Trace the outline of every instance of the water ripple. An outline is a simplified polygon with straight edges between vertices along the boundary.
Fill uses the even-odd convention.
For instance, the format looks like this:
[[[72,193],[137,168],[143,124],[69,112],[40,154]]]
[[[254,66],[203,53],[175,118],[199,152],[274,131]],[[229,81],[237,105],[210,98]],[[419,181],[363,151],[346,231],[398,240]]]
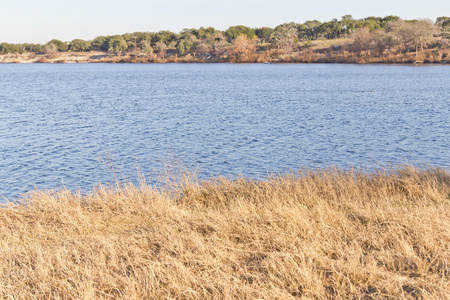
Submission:
[[[305,167],[335,165],[343,168],[378,163],[426,162],[435,166],[450,167],[450,103],[448,99],[448,81],[450,69],[445,66],[416,67],[408,66],[303,65],[250,65],[224,64],[202,65],[1,65],[0,73],[0,194],[12,199],[35,188],[57,188],[63,186],[86,191],[99,182],[114,182],[115,176],[108,166],[112,159],[117,177],[135,180],[137,168],[154,183],[159,177],[166,162],[181,161],[189,168],[200,169],[202,177],[243,175],[254,178],[264,177],[269,172],[280,172]]]

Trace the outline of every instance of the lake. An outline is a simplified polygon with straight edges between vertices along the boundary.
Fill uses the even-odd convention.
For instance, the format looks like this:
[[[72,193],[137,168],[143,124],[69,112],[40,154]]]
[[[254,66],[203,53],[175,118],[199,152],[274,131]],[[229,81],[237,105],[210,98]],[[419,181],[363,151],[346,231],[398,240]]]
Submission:
[[[334,166],[342,168],[383,166],[408,162],[450,168],[450,66],[301,64],[43,64],[1,64],[0,69],[0,192],[4,201],[16,199],[23,193],[39,188],[67,188],[88,191],[98,183],[113,183],[116,177],[136,182],[138,171],[151,183],[157,183],[163,175],[165,166],[183,166],[190,170],[199,170],[201,179],[220,175],[233,178],[240,175],[256,179],[264,178],[269,173],[279,173],[300,168]]]

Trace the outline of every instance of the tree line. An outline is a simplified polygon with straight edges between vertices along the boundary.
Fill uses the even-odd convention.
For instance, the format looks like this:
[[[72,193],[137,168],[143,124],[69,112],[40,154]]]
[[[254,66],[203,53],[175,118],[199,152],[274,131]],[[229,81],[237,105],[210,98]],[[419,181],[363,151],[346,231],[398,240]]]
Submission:
[[[316,40],[327,40],[345,38],[351,38],[351,42],[348,46],[348,50],[359,53],[370,51],[382,53],[388,49],[400,49],[400,51],[419,51],[428,46],[430,42],[438,40],[447,48],[450,37],[450,17],[445,16],[437,18],[435,22],[428,20],[402,20],[398,16],[370,17],[355,20],[351,15],[344,15],[340,20],[336,19],[326,22],[314,20],[298,23],[293,22],[281,24],[274,28],[268,27],[251,28],[243,25],[233,26],[224,31],[212,27],[193,29],[184,29],[178,33],[165,30],[157,32],[138,32],[107,36],[99,36],[91,40],[75,39],[69,42],[65,42],[54,39],[45,44],[36,44],[26,43],[20,44],[0,43],[0,54],[21,53],[51,54],[59,52],[68,52],[99,51],[116,53],[157,53],[162,57],[169,50],[179,55],[206,55],[214,57],[220,57],[224,55],[239,57],[260,50],[275,50],[280,53],[289,53]]]

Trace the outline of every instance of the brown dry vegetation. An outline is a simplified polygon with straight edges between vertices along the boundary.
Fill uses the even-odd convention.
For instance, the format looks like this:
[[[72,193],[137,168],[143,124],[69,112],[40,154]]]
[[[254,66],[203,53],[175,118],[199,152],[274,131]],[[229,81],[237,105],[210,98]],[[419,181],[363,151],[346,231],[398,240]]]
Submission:
[[[216,179],[201,182],[193,179],[179,181],[160,189],[143,184],[139,187],[128,185],[109,187],[100,186],[87,195],[65,190],[54,192],[35,192],[25,197],[20,205],[9,204],[0,209],[0,297],[15,299],[125,298],[130,299],[288,299],[296,297],[306,299],[450,299],[450,174],[444,169],[401,167],[395,169],[372,171],[343,171],[332,168],[271,177],[263,181]]]

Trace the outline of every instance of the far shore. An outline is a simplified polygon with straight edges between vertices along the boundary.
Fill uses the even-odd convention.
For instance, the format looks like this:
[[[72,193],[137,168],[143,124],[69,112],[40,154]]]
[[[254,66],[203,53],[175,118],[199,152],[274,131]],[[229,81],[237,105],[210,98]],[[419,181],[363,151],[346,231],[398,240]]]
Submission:
[[[237,59],[225,56],[219,58],[210,56],[206,54],[194,56],[190,55],[179,56],[169,52],[163,56],[158,53],[120,53],[93,51],[85,52],[59,52],[52,54],[39,54],[33,53],[11,54],[4,54],[0,55],[0,63],[338,63],[363,64],[448,64],[448,60],[443,58],[433,57],[426,50],[418,55],[412,52],[392,55],[376,56],[369,53],[357,54],[339,51],[334,52],[320,51],[310,52],[302,51],[283,55],[274,51],[267,51],[250,55],[237,60]]]

